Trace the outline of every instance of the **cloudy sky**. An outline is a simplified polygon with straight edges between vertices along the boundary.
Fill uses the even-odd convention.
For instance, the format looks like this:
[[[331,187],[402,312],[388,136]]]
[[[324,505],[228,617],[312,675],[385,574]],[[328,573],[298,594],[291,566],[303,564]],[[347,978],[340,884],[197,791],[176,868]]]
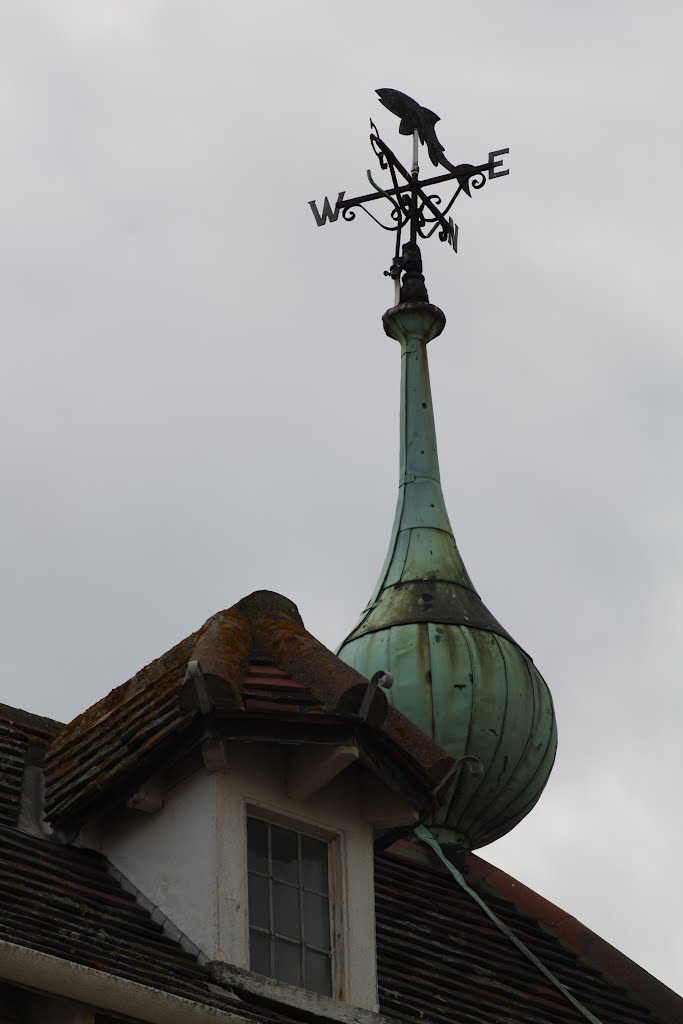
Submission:
[[[544,798],[527,820],[483,855],[565,908],[668,984],[683,991],[681,781],[683,568],[681,215],[683,6],[668,2],[359,2],[172,0],[6,0],[0,6],[0,208],[2,547],[0,558],[2,701],[66,721],[202,623],[209,615],[259,587],[282,591],[297,602],[309,629],[331,647],[345,635],[369,596],[388,543],[396,489],[399,358],[380,325],[393,291],[382,272],[391,258],[391,239],[365,218],[316,228],[307,201],[367,190],[369,116],[408,159],[395,119],[375,101],[376,86],[400,87],[440,113],[440,138],[453,161],[484,162],[490,150],[510,146],[510,174],[456,204],[461,250],[456,256],[435,239],[422,250],[430,295],[446,312],[449,325],[430,351],[444,488],[461,553],[486,604],[535,659],[555,696],[560,735],[558,759]]]

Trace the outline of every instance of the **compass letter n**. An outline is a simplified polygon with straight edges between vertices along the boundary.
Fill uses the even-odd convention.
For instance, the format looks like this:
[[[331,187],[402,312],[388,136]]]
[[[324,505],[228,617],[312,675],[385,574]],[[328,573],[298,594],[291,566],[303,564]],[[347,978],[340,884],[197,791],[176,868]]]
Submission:
[[[314,200],[309,202],[312,211],[318,226],[324,226],[328,221],[332,222],[336,222],[340,213],[339,206],[343,199],[345,192],[338,193],[337,201],[333,209],[329,200],[326,196],[322,206],[322,214],[318,209],[317,204]]]

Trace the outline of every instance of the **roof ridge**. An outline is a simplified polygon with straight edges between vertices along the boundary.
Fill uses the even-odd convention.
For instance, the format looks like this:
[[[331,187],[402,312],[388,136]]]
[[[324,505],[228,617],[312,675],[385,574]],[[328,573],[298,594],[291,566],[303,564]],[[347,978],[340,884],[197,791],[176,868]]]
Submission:
[[[25,726],[36,731],[42,731],[51,736],[55,734],[65,727],[65,723],[21,709],[0,702],[0,721],[5,720],[17,725]]]

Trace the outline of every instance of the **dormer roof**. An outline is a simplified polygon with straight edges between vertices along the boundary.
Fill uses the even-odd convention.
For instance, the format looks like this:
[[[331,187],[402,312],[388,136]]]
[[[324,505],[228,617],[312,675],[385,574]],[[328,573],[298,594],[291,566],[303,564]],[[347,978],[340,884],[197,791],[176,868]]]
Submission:
[[[381,688],[368,693],[368,680],[342,662],[307,631],[293,602],[279,595],[261,591],[214,615],[200,628],[64,727],[48,746],[45,759],[46,816],[55,827],[76,827],[90,816],[125,800],[144,779],[213,737],[295,743],[357,743],[362,763],[421,811],[437,806],[439,784],[453,767],[453,760],[441,747],[388,703]]]

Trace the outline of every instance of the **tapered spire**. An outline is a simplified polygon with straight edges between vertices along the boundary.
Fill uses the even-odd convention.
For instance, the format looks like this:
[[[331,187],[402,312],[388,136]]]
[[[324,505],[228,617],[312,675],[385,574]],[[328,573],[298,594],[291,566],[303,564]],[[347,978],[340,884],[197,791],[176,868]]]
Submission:
[[[441,333],[445,325],[445,316],[439,308],[427,303],[405,303],[387,312],[383,319],[385,332],[401,344],[400,445],[398,500],[387,557],[370,600],[355,628],[345,642],[374,631],[389,623],[424,621],[447,622],[489,629],[509,639],[509,635],[485,607],[477,593],[460,556],[450,522],[441,486],[436,434],[428,365],[427,343]]]

